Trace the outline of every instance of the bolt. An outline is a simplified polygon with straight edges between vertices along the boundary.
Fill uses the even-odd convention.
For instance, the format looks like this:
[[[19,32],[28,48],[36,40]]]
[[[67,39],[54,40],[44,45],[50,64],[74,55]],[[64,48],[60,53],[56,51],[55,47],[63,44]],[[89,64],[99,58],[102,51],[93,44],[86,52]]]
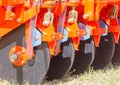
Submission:
[[[33,58],[28,60],[28,64],[29,66],[33,66],[35,62],[35,59]]]
[[[77,32],[78,35],[80,35],[80,32]]]
[[[21,64],[24,64],[24,61],[21,61]]]
[[[59,36],[61,39],[63,37],[61,33]]]
[[[89,14],[84,14],[83,17],[84,19],[88,19],[89,18]]]
[[[37,35],[34,39],[35,39],[35,41],[39,40],[40,39]]]
[[[10,56],[11,61],[14,62],[18,60],[18,55],[14,53]]]
[[[18,17],[17,22],[22,23],[22,19],[20,17],[19,19]]]
[[[57,37],[54,35],[51,37],[54,39]]]
[[[85,34],[87,34],[85,30],[84,33]]]
[[[24,53],[26,51],[24,49],[20,52]]]
[[[39,0],[35,0],[36,3],[41,2]]]

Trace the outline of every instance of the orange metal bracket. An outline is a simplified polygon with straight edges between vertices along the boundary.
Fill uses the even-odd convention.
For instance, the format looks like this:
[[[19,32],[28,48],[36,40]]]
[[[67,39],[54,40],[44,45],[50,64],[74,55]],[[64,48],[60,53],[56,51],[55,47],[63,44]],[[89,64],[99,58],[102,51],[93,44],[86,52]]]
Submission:
[[[115,43],[118,43],[120,34],[119,35],[120,30],[120,26],[119,25],[117,26],[109,26],[109,32],[113,33]]]
[[[5,20],[10,20],[14,18],[15,18],[15,13],[14,12],[6,11],[5,16]]]
[[[52,24],[49,24],[49,26],[43,26],[42,32],[40,28],[40,30],[43,34],[42,40],[45,41],[59,40],[63,38],[64,34],[63,36],[63,33],[55,33],[55,32],[54,28]]]
[[[78,50],[79,43],[80,39],[79,34],[78,35],[79,30],[77,22],[75,22],[71,24],[69,22],[66,27],[66,28],[68,32],[68,37],[72,38],[73,42],[73,43],[75,50]]]
[[[95,7],[94,9],[95,3],[94,5],[95,1],[96,0],[82,0],[82,4],[84,5],[84,16],[83,14],[84,19],[89,20],[87,21],[92,21],[94,18],[94,11]]]
[[[99,45],[101,34],[105,34],[106,33],[106,29],[104,28],[97,28],[99,29],[94,29],[93,31],[93,35],[92,33],[94,40],[95,46],[98,47]]]
[[[75,2],[69,0],[67,3],[67,6],[72,6],[70,7],[74,6],[72,7],[78,6],[80,2],[79,1],[75,1]]]
[[[25,1],[26,0],[0,0],[0,5],[4,6],[13,5],[23,5]]]
[[[120,26],[117,19],[118,18],[110,20],[109,28],[109,32],[113,33],[115,43],[118,43],[120,35]]]
[[[66,28],[68,32],[68,37],[72,38],[73,43],[75,50],[78,50],[78,48],[80,41],[80,36],[85,36],[86,35],[86,31],[84,30],[79,30],[77,22],[75,22],[71,24],[69,22],[66,26]]]
[[[48,43],[48,44],[50,51],[51,54],[54,55],[54,50],[56,45],[56,41],[62,39],[64,35],[61,33],[55,33],[55,32],[54,28],[52,24],[49,24],[49,26],[43,26],[43,28],[41,32],[43,33],[42,37],[42,41],[47,41]],[[41,29],[40,28],[40,30],[41,30]]]
[[[24,7],[23,10],[21,6],[21,12],[24,11],[24,13],[20,13],[20,9],[15,8],[18,10],[15,11],[15,15],[16,17],[12,20],[4,21],[1,23],[0,24],[0,37],[2,37],[8,33],[16,28],[25,22],[33,17],[37,14],[38,14],[40,10],[39,11],[39,6],[34,6],[26,10]]]
[[[49,25],[48,26],[44,26],[42,23],[43,22],[43,16],[44,16],[44,14],[47,11],[48,8],[51,8],[52,10],[51,11],[52,11],[52,13],[56,13],[54,14],[54,18],[59,18],[55,16],[58,16],[63,11],[63,9],[65,6],[62,6],[60,3],[55,4],[55,2],[53,2],[53,0],[43,1],[42,5],[41,5],[41,10],[43,11],[41,13],[39,13],[39,15],[38,15],[37,27],[42,32],[42,41],[47,42],[48,43],[49,49],[50,50],[50,53],[51,55],[56,55],[55,49],[57,45],[57,41],[63,38],[64,35],[63,35],[63,33],[56,33],[57,30],[57,25],[58,23],[57,22],[58,22],[58,20],[56,22],[55,19],[54,20],[53,23],[49,23]],[[58,8],[55,8],[55,7],[58,7]],[[60,9],[58,9],[59,7]],[[59,12],[58,10],[60,10]],[[58,9],[58,10],[55,9]],[[52,56],[51,56],[52,57]]]
[[[104,28],[100,28],[99,24],[96,20],[95,22],[91,22],[92,25],[88,25],[88,27],[89,27],[91,31],[90,30],[92,37],[93,35],[94,42],[96,47],[98,47],[99,46],[101,34],[105,34],[106,33],[106,29]]]

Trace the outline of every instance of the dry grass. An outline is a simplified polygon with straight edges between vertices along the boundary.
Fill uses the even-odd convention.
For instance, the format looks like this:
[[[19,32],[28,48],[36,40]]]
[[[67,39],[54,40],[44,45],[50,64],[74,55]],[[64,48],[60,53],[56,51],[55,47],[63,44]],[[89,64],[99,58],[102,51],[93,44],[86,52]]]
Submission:
[[[92,69],[91,69],[87,72],[86,72],[83,74],[72,76],[68,75],[61,79],[60,80],[46,81],[40,85],[120,85],[120,66],[110,66],[112,67],[103,70],[99,70],[95,71]],[[3,81],[1,83],[0,81],[0,85],[18,85],[14,83],[13,84],[9,84],[9,82]],[[28,85],[30,84],[26,84],[24,85]]]
[[[106,69],[102,70],[99,70],[95,71],[91,69],[87,72],[86,72],[83,74],[79,75],[66,78],[64,78],[60,80],[55,80],[51,82],[46,82],[42,84],[45,85],[120,85],[120,66],[115,66],[113,67],[112,65],[111,67],[105,70]]]

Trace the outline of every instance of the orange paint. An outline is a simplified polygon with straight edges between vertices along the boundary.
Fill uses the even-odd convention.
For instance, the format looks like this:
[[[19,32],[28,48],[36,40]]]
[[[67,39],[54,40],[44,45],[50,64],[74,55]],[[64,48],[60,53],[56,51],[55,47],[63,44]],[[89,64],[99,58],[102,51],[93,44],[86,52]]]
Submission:
[[[25,48],[24,48],[20,46],[15,46],[12,48],[11,49],[9,53],[9,59],[13,65],[17,66],[21,66],[25,65],[25,64],[27,60]],[[17,56],[17,58],[14,57]],[[14,59],[15,59],[15,60],[14,61]]]

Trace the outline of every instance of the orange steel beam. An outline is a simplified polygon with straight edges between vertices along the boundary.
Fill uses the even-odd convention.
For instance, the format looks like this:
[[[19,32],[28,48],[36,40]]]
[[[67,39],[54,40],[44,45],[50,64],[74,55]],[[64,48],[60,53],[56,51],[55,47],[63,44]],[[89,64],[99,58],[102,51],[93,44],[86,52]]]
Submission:
[[[27,0],[0,0],[0,6],[4,6],[13,5],[18,5],[25,4],[23,3]]]
[[[24,23],[28,20],[35,16],[36,15],[40,12],[39,7],[40,6],[32,6],[32,7],[26,10],[23,8],[23,12],[24,11],[22,15],[20,17],[16,17],[15,19],[2,22],[1,24],[0,22],[0,37],[2,37],[11,31],[19,26]],[[17,10],[16,13],[17,15]]]

